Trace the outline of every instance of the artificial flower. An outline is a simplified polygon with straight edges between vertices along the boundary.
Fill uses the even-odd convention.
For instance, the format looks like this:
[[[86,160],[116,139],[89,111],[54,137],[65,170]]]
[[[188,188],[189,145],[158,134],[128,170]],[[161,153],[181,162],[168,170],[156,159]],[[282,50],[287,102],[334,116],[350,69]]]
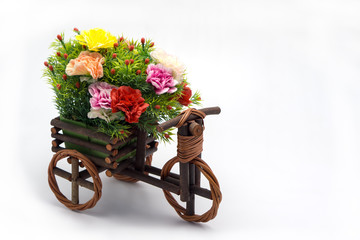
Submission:
[[[109,123],[109,122],[113,120],[118,119],[118,115],[114,114],[110,109],[102,109],[104,108],[97,109],[91,108],[90,113],[89,111],[87,115],[89,119],[95,118],[99,118],[104,120]]]
[[[146,82],[152,84],[155,90],[155,93],[159,95],[165,93],[172,93],[176,91],[178,89],[174,86],[178,83],[177,82],[172,76],[171,72],[172,71],[160,64],[155,65],[153,64],[148,65],[146,72],[147,74]]]
[[[103,77],[103,68],[102,64],[104,64],[105,60],[102,56],[101,54],[95,52],[83,51],[82,51],[76,59],[72,59],[67,65],[65,70],[66,74],[70,76],[79,75],[85,75],[90,74],[94,80]]]
[[[188,84],[184,84],[184,87],[182,91],[181,96],[178,100],[179,103],[185,106],[187,106],[193,102],[190,99],[192,95],[192,91],[191,90],[187,85]]]
[[[153,51],[152,51],[150,55],[155,61],[172,70],[172,74],[175,80],[177,80],[179,84],[180,83],[182,82],[184,77],[185,71],[185,65],[181,62],[178,59],[178,58],[165,52],[165,51],[161,49],[157,49]]]
[[[88,46],[89,50],[94,51],[99,51],[99,49],[104,48],[108,48],[113,47],[115,42],[117,42],[117,38],[108,32],[102,29],[96,28],[95,29],[91,29],[86,31],[81,31],[81,34],[76,36],[76,38],[79,42],[80,44]]]
[[[125,121],[132,123],[138,123],[141,115],[146,109],[149,106],[142,97],[140,90],[132,88],[128,86],[122,86],[117,89],[112,89],[111,94],[111,108],[113,113],[120,111],[124,112],[125,116]]]
[[[105,82],[95,82],[88,87],[89,92],[92,97],[90,98],[90,102],[91,108],[97,110],[101,108],[106,109],[111,109],[111,99],[110,95],[111,91],[115,87]]]

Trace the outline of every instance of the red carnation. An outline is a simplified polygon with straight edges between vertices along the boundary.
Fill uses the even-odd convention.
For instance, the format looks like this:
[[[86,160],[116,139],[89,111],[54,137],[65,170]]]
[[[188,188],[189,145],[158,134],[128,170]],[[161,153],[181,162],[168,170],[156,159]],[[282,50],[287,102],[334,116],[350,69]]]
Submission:
[[[142,97],[140,90],[136,89],[126,86],[122,86],[117,89],[112,89],[111,94],[111,108],[113,113],[120,111],[125,112],[125,121],[132,123],[137,123],[142,113],[145,112],[146,108],[149,106]]]
[[[185,84],[183,90],[182,89],[182,94],[180,98],[178,100],[179,103],[185,106],[187,106],[191,103],[193,102],[190,99],[192,95],[192,91],[191,90],[188,86],[187,88],[187,84]]]

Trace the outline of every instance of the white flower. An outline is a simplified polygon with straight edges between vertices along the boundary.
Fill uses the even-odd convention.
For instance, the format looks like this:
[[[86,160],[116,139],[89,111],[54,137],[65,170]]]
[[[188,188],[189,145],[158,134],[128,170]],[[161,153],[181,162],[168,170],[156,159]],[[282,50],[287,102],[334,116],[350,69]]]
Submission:
[[[181,83],[184,77],[185,69],[185,65],[181,62],[178,59],[178,58],[172,55],[166,53],[163,49],[157,49],[150,53],[151,56],[156,62],[161,64],[167,68],[171,69],[172,71],[173,78],[179,82],[177,83]]]
[[[90,113],[89,111],[87,117],[91,119],[95,118],[99,118],[105,120],[106,122],[110,122],[111,121],[119,118],[120,117],[116,114],[113,114],[111,111],[111,109],[105,109],[101,108],[99,109],[95,109],[91,108]]]

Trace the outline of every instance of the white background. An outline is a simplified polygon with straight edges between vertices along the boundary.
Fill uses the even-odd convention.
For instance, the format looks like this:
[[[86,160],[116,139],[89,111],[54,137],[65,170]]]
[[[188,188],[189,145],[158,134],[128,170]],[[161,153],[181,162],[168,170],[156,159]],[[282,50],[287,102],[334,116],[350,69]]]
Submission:
[[[33,1],[1,1],[0,6],[0,50],[1,158],[0,239],[23,239],[30,236],[39,239],[149,239],[285,239],[360,239],[360,127],[359,95],[360,59],[360,1],[268,1],[264,0],[240,1],[107,1]],[[201,90],[204,107],[219,105],[222,109],[221,115],[207,117],[203,158],[209,163],[219,180],[222,188],[223,198],[217,218],[207,224],[190,224],[180,219],[164,198],[161,190],[144,183],[130,184],[121,183],[103,175],[103,195],[95,208],[79,213],[68,210],[57,201],[47,185],[47,166],[51,158],[49,122],[57,113],[52,102],[53,94],[42,75],[43,63],[52,51],[47,48],[60,32],[65,32],[65,38],[73,36],[72,28],[86,29],[97,27],[138,39],[142,37],[152,38],[156,45],[177,56],[186,64],[192,89]],[[162,145],[154,157],[154,165],[161,167],[175,152],[176,143],[169,145]]]

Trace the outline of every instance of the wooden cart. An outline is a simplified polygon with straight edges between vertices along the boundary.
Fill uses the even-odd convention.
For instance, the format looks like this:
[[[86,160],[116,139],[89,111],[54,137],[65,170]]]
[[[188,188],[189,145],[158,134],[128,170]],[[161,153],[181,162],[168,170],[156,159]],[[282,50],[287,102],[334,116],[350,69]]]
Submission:
[[[54,139],[52,143],[52,151],[55,152],[48,169],[48,182],[57,199],[71,210],[83,210],[94,207],[101,196],[102,184],[99,174],[104,171],[107,176],[126,181],[142,181],[163,189],[165,196],[169,203],[184,220],[195,222],[207,222],[215,217],[222,197],[218,181],[210,168],[201,158],[204,125],[203,118],[207,115],[220,114],[220,107],[197,109],[189,109],[177,117],[157,126],[158,131],[163,131],[172,127],[178,127],[178,147],[177,156],[171,159],[160,169],[151,165],[153,153],[157,151],[158,142],[144,131],[138,129],[134,130],[127,139],[120,140],[84,127],[74,125],[56,118],[51,121],[51,135]],[[195,196],[200,196],[212,200],[212,207],[202,215],[195,214]],[[64,196],[59,189],[55,175],[71,181],[71,200]],[[85,203],[79,203],[79,186],[95,191],[93,197]],[[64,158],[71,164],[71,173],[57,167],[57,163]],[[202,174],[209,182],[210,189],[199,187]],[[171,193],[180,195],[180,200],[186,203],[186,207],[182,207],[175,199]],[[179,162],[179,174],[172,173],[171,168]],[[62,146],[66,144],[72,146],[80,146],[78,150]],[[82,135],[86,138],[78,138]],[[80,168],[86,168],[80,172]]]

